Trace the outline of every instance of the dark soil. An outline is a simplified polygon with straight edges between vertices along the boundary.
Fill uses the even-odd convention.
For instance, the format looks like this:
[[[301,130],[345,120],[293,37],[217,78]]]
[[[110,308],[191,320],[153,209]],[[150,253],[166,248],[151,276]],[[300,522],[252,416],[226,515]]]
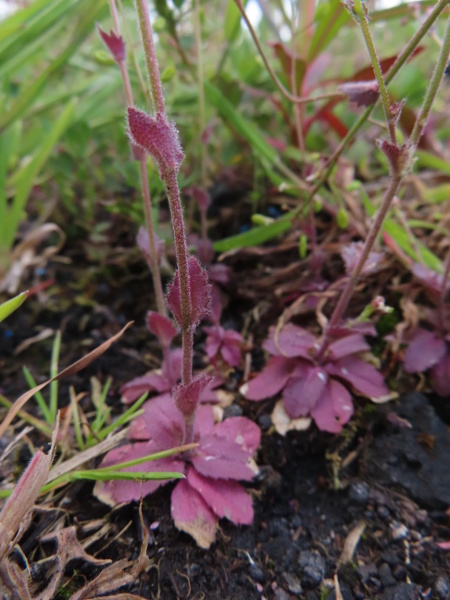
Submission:
[[[338,581],[342,598],[400,600],[420,598],[450,599],[450,554],[435,544],[450,540],[450,444],[448,406],[415,392],[381,407],[356,400],[358,408],[355,418],[339,437],[329,436],[314,430],[290,433],[284,439],[270,429],[271,402],[258,406],[258,411],[235,394],[237,402],[230,411],[257,419],[263,431],[262,444],[257,459],[261,474],[249,487],[254,498],[255,518],[253,526],[238,528],[224,520],[216,542],[208,552],[198,548],[190,537],[176,530],[170,518],[170,484],[144,501],[144,522],[150,533],[148,552],[152,567],[132,585],[119,591],[136,593],[145,598],[213,600],[265,599],[270,600],[339,598]],[[63,328],[62,367],[111,336],[126,322],[136,316],[137,324],[97,362],[61,386],[62,405],[67,402],[67,385],[74,385],[77,391],[89,391],[89,376],[96,375],[103,383],[110,374],[115,378],[108,402],[119,411],[119,385],[159,364],[158,347],[149,340],[143,324],[151,284],[142,261],[134,256],[105,267],[108,276],[78,265],[73,254],[74,265],[49,269],[48,276],[57,275],[57,286],[27,306],[0,327],[1,345],[0,357],[1,393],[12,399],[26,389],[21,373],[22,364],[28,364],[39,382],[47,377],[52,337],[12,357],[17,345],[46,328]],[[83,540],[89,524],[108,525],[104,534],[88,550],[98,558],[135,559],[139,553],[142,531],[137,504],[110,510],[91,496],[92,484],[79,483],[54,496],[54,505],[64,509],[64,525],[77,524],[79,540]],[[44,557],[52,555],[52,544],[39,542],[42,533],[50,531],[62,517],[58,510],[38,514],[20,544],[32,567],[31,573],[38,586],[49,578]],[[69,583],[56,598],[61,599],[97,575],[100,569],[77,563],[67,574]],[[27,444],[16,459],[25,463],[30,456]],[[392,422],[390,410],[403,419],[404,427]],[[80,292],[79,279],[90,284]],[[37,414],[30,401],[25,409]],[[253,368],[260,367],[256,352]],[[349,550],[353,539],[354,551]]]

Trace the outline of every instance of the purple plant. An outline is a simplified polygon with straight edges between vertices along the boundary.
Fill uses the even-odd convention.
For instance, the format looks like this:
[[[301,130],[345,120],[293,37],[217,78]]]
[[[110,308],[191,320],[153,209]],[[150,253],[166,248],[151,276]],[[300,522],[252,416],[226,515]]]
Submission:
[[[450,253],[449,251],[443,274],[438,274],[419,264],[413,265],[412,272],[424,287],[430,300],[436,304],[436,308],[425,310],[424,320],[435,330],[427,330],[417,325],[409,335],[403,359],[404,363],[404,370],[408,373],[424,373],[429,371],[432,388],[440,397],[450,397],[450,330],[448,317],[446,310],[445,298],[450,289],[449,275],[450,269]]]
[[[177,528],[192,535],[200,547],[208,548],[215,539],[219,518],[227,518],[235,524],[251,524],[253,520],[253,511],[251,498],[237,480],[250,481],[258,471],[252,458],[260,442],[260,430],[254,423],[243,417],[233,417],[219,423],[214,423],[214,411],[210,405],[203,405],[198,408],[194,425],[194,439],[199,446],[186,456],[176,456],[153,461],[149,465],[149,469],[156,471],[182,471],[187,477],[175,485],[171,495],[171,513]],[[113,450],[107,454],[101,466],[105,467],[121,462],[140,458],[154,452],[179,445],[184,437],[184,418],[174,404],[170,394],[164,394],[146,403],[143,414],[134,421],[130,431],[131,443]],[[112,506],[126,502],[139,501],[141,497],[152,493],[168,481],[125,482],[126,481],[97,482],[94,492],[99,499]],[[140,470],[140,466],[125,470]]]
[[[222,311],[220,293],[217,287],[213,286],[210,312],[209,319],[213,322],[212,326],[202,328],[208,334],[205,343],[205,351],[211,363],[220,371],[221,361],[232,367],[238,367],[242,359],[242,353],[241,349],[244,344],[244,340],[239,332],[232,330],[223,328],[220,324],[220,320]]]
[[[196,448],[180,456],[153,461],[148,467],[158,472],[169,466],[187,477],[176,485],[171,496],[172,516],[178,528],[192,535],[201,547],[208,548],[215,539],[219,518],[225,517],[237,524],[250,524],[253,520],[252,500],[237,480],[251,481],[257,471],[253,456],[260,442],[259,427],[244,417],[231,418],[221,423],[215,423],[213,406],[200,403],[216,399],[213,389],[222,381],[201,374],[193,375],[192,368],[194,331],[209,310],[211,291],[207,273],[196,259],[188,254],[177,176],[184,156],[175,126],[166,115],[151,26],[145,0],[137,0],[136,5],[155,114],[151,116],[129,105],[128,112],[128,130],[131,143],[139,152],[149,154],[157,165],[167,192],[173,227],[177,267],[173,281],[168,287],[166,301],[181,332],[182,350],[170,350],[171,344],[178,330],[162,311],[147,313],[147,327],[161,342],[164,355],[161,372],[149,374],[131,381],[121,389],[126,401],[131,402],[147,390],[159,393],[144,405],[144,413],[130,426],[130,443],[107,453],[102,466],[114,465],[118,462],[145,457],[148,453],[194,442],[198,444]],[[137,500],[155,491],[162,482],[128,482],[111,481],[97,483],[94,494],[109,505]],[[140,233],[140,243],[152,268],[158,261],[156,235],[147,250],[147,237]]]
[[[311,416],[321,430],[338,433],[351,417],[354,409],[351,395],[342,382],[349,386],[352,390],[377,402],[384,402],[390,393],[376,367],[359,358],[361,353],[371,349],[357,328],[339,328],[334,333],[335,340],[329,344],[322,357],[317,356],[321,345],[313,334],[289,322],[279,333],[273,327],[263,347],[272,355],[263,371],[240,389],[248,400],[260,401],[276,395],[281,391],[285,409],[290,418]],[[366,323],[357,325],[366,334],[376,335],[373,327]]]

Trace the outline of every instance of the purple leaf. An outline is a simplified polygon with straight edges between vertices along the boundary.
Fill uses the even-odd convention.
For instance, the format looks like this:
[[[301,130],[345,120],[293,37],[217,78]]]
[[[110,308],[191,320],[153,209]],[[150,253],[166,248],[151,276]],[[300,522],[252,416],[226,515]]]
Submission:
[[[342,359],[334,363],[330,363],[325,366],[326,371],[331,375],[334,375],[350,384],[355,391],[371,399],[375,402],[382,402],[386,400],[389,394],[389,391],[384,382],[384,378],[374,366],[356,357],[350,356]]]
[[[204,240],[199,238],[196,244],[197,248],[197,252],[196,253],[199,260],[201,264],[205,265],[210,265],[214,257],[214,251],[212,242],[208,239]]]
[[[200,494],[186,481],[182,480],[177,484],[172,493],[171,498],[171,513],[176,527],[192,536],[201,548],[208,549],[214,541],[216,535],[218,520],[216,516],[208,506]]]
[[[103,502],[111,506],[132,501],[139,501],[143,497],[151,493],[168,482],[168,480],[127,481],[123,480],[114,480],[110,481],[98,481],[94,488],[94,495]],[[120,447],[108,452],[101,464],[101,467],[113,466],[118,463],[137,459],[160,450],[153,442],[138,442]],[[123,469],[127,472],[138,472],[147,471],[161,472],[168,471],[185,472],[185,463],[173,457],[169,457]],[[170,443],[165,449],[171,448]]]
[[[145,421],[149,438],[154,440],[159,449],[174,447],[182,443],[184,432],[184,421],[180,412],[176,407],[170,394],[164,394],[145,403],[143,417]]]
[[[211,358],[217,356],[218,352],[223,340],[223,335],[224,331],[222,327],[218,325],[211,327],[203,327],[204,331],[208,334],[205,343],[205,351],[208,357]]]
[[[370,348],[362,335],[358,334],[352,334],[331,343],[328,348],[326,355],[329,360],[335,360],[340,359],[346,356],[360,352],[369,350]]]
[[[337,381],[330,379],[318,402],[312,409],[310,413],[320,430],[332,433],[339,433],[343,425],[348,422],[354,411],[351,396],[346,388]]]
[[[125,61],[126,56],[125,45],[122,36],[118,36],[111,30],[109,34],[104,31],[98,26],[97,27],[98,31],[103,41],[111,53],[115,61],[119,63],[120,62]]]
[[[209,193],[205,190],[196,185],[192,185],[191,192],[193,197],[199,206],[200,210],[206,212],[211,203],[211,199]]]
[[[208,272],[210,281],[218,283],[224,285],[228,283],[230,279],[230,274],[231,270],[228,266],[221,263],[216,263],[208,266]]]
[[[320,367],[310,367],[305,377],[292,377],[284,389],[283,394],[284,405],[287,413],[292,418],[307,416],[311,409],[316,405],[325,389],[328,379],[327,373]]]
[[[173,388],[173,396],[175,404],[181,413],[187,417],[192,416],[195,412],[199,402],[201,393],[205,388],[209,382],[209,377],[202,373],[194,378],[187,386],[180,384]]]
[[[435,365],[446,352],[446,344],[444,340],[435,333],[418,327],[413,333],[409,339],[408,346],[404,354],[404,370],[408,373],[422,373]]]
[[[205,403],[209,402],[216,403],[220,401],[220,390],[215,389],[224,384],[224,379],[218,376],[213,376],[210,380],[206,387],[202,391],[200,397],[200,402]]]
[[[148,311],[146,317],[146,323],[149,331],[155,335],[163,346],[170,346],[172,340],[178,333],[176,328],[169,318],[154,311]]]
[[[354,242],[346,246],[344,246],[341,252],[342,257],[344,261],[347,273],[350,274],[354,271],[361,257],[364,246],[363,242]],[[383,257],[383,253],[370,252],[362,270],[362,274],[368,274],[374,272],[379,265]]]
[[[197,410],[194,425],[194,434],[196,442],[201,436],[209,435],[213,430],[215,426],[214,415],[214,411],[211,405],[206,404],[204,405],[200,405]]]
[[[442,293],[443,281],[443,275],[434,271],[433,271],[419,263],[414,263],[411,269],[414,276],[425,286],[432,292],[434,296],[438,296]],[[447,291],[450,290],[450,282],[448,282],[446,288]]]
[[[379,87],[376,80],[369,81],[360,81],[341,83],[337,89],[347,95],[350,101],[358,106],[366,107],[372,105],[377,100],[379,92]]]
[[[251,497],[245,491],[241,485],[235,481],[212,480],[201,475],[193,469],[189,469],[187,477],[188,483],[200,494],[207,504],[219,518],[227,518],[235,524],[249,525],[252,524],[254,516]]]
[[[316,342],[316,338],[306,330],[291,323],[289,323],[282,328],[277,337],[275,328],[270,328],[270,333],[269,338],[264,342],[263,347],[271,354],[277,356],[311,358],[311,350]]]
[[[238,367],[241,362],[242,354],[239,346],[242,341],[237,343],[236,344],[236,340],[228,341],[231,339],[227,336],[223,344],[221,349],[221,353],[222,357],[227,364],[233,367]],[[232,333],[237,333],[236,331]]]
[[[196,450],[191,462],[197,471],[203,475],[217,479],[229,479],[250,481],[254,477],[255,473],[250,464],[250,460],[249,453],[236,443],[228,439],[216,435],[212,434],[202,436],[199,441],[199,446]]]
[[[241,386],[240,391],[248,400],[259,401],[272,397],[282,390],[285,385],[292,374],[299,361],[294,359],[286,359],[282,357],[273,357],[268,362],[262,372],[249,382]]]
[[[256,451],[260,444],[261,434],[259,427],[254,422],[247,418],[243,417],[231,417],[217,424],[214,429],[214,434],[219,437],[223,437],[227,439],[232,440],[243,448],[248,452],[252,454]]]
[[[446,398],[450,397],[450,353],[447,353],[443,355],[437,364],[433,368],[430,373],[432,386],[433,388],[439,396]]]
[[[190,324],[195,327],[207,313],[210,301],[210,290],[211,286],[208,282],[207,272],[200,265],[195,257],[190,257],[188,263],[188,267],[190,279],[190,285],[192,308],[192,313],[190,319]],[[169,285],[166,297],[168,305],[178,324],[182,327],[181,295],[178,270],[177,270],[172,284]]]
[[[181,379],[182,373],[182,348],[177,348],[169,352],[167,361],[163,359],[162,366],[162,372],[168,383],[168,390],[174,385]]]
[[[161,174],[168,171],[173,171],[178,172],[184,157],[179,140],[177,131],[174,123],[167,120],[165,114],[158,112],[155,119],[144,112],[129,106],[128,111],[128,124],[132,142],[143,148],[151,155],[158,167]]]
[[[125,384],[120,390],[122,396],[127,404],[134,402],[136,400],[146,392],[155,391],[160,393],[168,391],[170,388],[170,384],[164,376],[153,373],[149,373],[149,374],[136,378]]]

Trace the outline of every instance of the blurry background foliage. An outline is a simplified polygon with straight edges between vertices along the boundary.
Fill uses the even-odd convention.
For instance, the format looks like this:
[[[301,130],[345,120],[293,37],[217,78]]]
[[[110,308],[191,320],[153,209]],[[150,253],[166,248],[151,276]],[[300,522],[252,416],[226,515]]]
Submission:
[[[139,224],[143,221],[136,164],[131,160],[125,128],[124,105],[119,69],[107,54],[96,31],[96,22],[109,32],[111,25],[107,0],[33,0],[0,22],[0,123],[1,139],[0,194],[0,253],[3,263],[15,239],[27,208],[29,220],[41,222],[52,217],[55,206],[71,215],[63,227],[69,236],[80,230],[92,230],[98,205],[109,211],[128,215]],[[293,107],[275,88],[232,0],[204,0],[201,5],[202,53],[204,68],[206,103],[205,123],[213,128],[207,152],[208,183],[214,183],[226,169],[253,174],[256,203],[265,196],[261,178],[281,182],[274,165],[279,158],[294,172],[298,167],[299,150],[295,149]],[[260,4],[268,8],[269,18],[257,20],[257,30],[271,64],[285,85],[289,86],[282,64],[293,47],[303,60],[298,63],[298,83],[303,82],[309,93],[334,92],[338,83],[370,64],[360,34],[338,0],[319,0],[315,12],[315,33],[300,21],[300,31],[291,42],[290,3],[274,0]],[[164,76],[167,108],[179,128],[186,157],[181,178],[181,187],[200,181],[200,124],[193,6],[191,0],[156,0],[152,3],[160,66]],[[383,58],[396,55],[417,29],[417,13],[406,5],[372,12],[373,36]],[[425,39],[426,50],[410,61],[389,88],[397,99],[407,98],[407,108],[414,110],[419,106],[439,49],[432,36]],[[137,42],[137,30],[125,24],[134,22],[132,1],[124,0],[121,6],[131,79],[138,108],[150,108],[142,86],[143,58]],[[305,108],[305,119],[312,118],[306,140],[307,160],[314,162],[314,152],[331,153],[341,138],[322,120],[313,118],[319,107],[311,104]],[[361,134],[347,155],[366,173],[368,164],[387,172],[387,166],[375,149],[372,139]],[[344,101],[333,107],[333,114],[348,128],[360,113]],[[438,116],[443,107],[437,104],[438,138],[448,140],[450,125]],[[149,176],[153,200],[156,204],[163,196],[158,177]],[[253,15],[257,3],[253,0],[247,4]],[[372,117],[381,121],[383,115],[377,110]],[[277,51],[270,45],[279,42]],[[421,9],[434,3],[424,2]],[[276,140],[276,148],[267,141]]]

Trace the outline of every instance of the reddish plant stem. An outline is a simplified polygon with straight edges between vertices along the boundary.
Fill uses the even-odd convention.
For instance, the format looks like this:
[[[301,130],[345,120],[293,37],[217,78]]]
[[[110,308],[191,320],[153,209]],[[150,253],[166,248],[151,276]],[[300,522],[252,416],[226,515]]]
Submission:
[[[161,82],[159,73],[159,69],[154,45],[152,29],[146,4],[146,0],[136,0],[136,5],[142,41],[144,48],[147,72],[154,109],[156,113],[161,113],[165,114],[165,108]]]
[[[166,309],[160,273],[155,231],[152,212],[152,207],[150,191],[148,183],[147,164],[146,156],[139,159],[139,168],[144,207],[145,218],[149,241],[150,252],[153,259],[153,263],[151,270],[157,307],[158,312],[162,315],[166,316]],[[125,60],[120,60],[118,64],[121,74],[126,100],[128,107],[134,107],[134,102],[130,80]],[[120,22],[118,16],[115,0],[110,0],[110,7],[115,29],[117,35],[121,36]],[[165,352],[163,357],[167,358],[167,352]]]
[[[332,330],[336,327],[341,319],[343,314],[346,309],[354,291],[355,287],[365,263],[380,231],[389,209],[402,180],[401,174],[393,174],[390,185],[386,192],[379,210],[367,236],[360,258],[347,283],[343,291],[327,325],[318,351],[315,359],[320,362],[330,342]]]
[[[192,313],[192,305],[190,289],[190,279],[188,267],[188,254],[181,201],[178,185],[176,169],[161,169],[161,178],[165,186],[168,198],[174,235],[174,240],[178,271],[181,301],[181,310],[182,348],[183,352],[182,365],[182,385],[187,386],[192,380],[193,336]],[[154,108],[157,113],[165,114],[165,107],[157,59],[154,45],[152,29],[146,4],[146,0],[136,0],[136,5],[142,41],[144,46],[147,71]]]

